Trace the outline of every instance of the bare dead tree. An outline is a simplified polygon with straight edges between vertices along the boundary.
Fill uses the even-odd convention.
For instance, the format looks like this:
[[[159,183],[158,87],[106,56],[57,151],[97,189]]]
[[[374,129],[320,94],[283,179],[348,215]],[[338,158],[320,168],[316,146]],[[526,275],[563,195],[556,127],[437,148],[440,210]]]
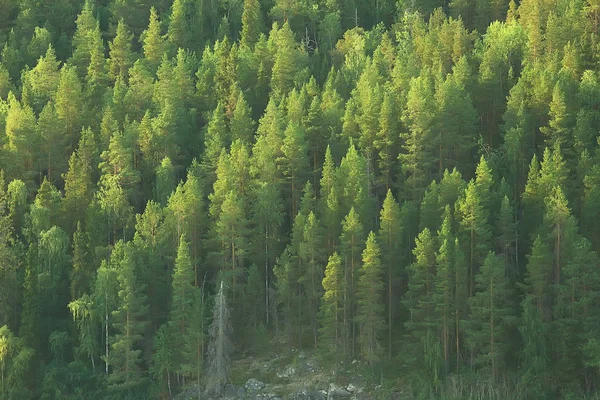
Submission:
[[[221,281],[220,288],[216,298],[213,314],[213,320],[209,331],[210,339],[208,347],[208,371],[206,377],[205,393],[208,395],[213,394],[217,395],[221,393],[229,377],[230,365],[230,358],[232,347],[230,340],[232,329],[230,318],[230,312],[227,305],[223,282]]]

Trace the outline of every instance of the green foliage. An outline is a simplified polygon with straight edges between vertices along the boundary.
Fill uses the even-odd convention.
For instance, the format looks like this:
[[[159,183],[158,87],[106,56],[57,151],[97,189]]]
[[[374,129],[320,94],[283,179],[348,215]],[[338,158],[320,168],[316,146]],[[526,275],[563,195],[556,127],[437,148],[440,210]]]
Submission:
[[[381,383],[385,399],[399,386],[409,397],[592,398],[598,395],[600,349],[598,253],[600,249],[600,161],[599,8],[596,0],[556,2],[493,0],[407,1],[188,0],[0,1],[0,327],[0,399],[172,398],[195,386],[220,391],[228,378],[229,359],[250,351],[259,358],[283,339],[290,349],[314,350],[322,357],[323,371],[333,371],[339,380],[355,358],[366,380]],[[219,304],[227,295],[234,331],[210,326],[208,311],[223,281]]]

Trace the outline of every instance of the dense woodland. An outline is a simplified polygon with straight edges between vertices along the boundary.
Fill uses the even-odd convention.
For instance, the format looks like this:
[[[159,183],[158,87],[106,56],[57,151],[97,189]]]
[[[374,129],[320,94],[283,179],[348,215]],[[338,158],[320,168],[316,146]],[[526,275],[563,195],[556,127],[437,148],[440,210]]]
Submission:
[[[0,0],[0,399],[127,399],[169,398],[192,385],[217,388],[226,381],[206,381],[213,308],[227,298],[232,326],[223,337],[237,354],[262,354],[280,342],[282,352],[297,348],[315,352],[337,377],[356,359],[372,382],[428,398],[478,385],[522,399],[583,398],[600,390],[600,0],[424,0],[418,1],[368,0]]]

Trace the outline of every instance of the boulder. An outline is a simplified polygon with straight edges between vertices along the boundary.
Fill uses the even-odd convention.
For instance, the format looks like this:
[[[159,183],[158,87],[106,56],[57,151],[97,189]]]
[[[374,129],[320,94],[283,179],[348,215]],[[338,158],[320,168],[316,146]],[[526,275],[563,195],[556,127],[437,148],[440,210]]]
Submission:
[[[364,388],[356,385],[352,383],[350,383],[346,386],[346,390],[352,394],[360,393],[364,392]]]
[[[239,387],[231,384],[227,384],[225,387],[222,395],[222,399],[227,400],[235,400],[244,399],[246,394],[244,389],[243,387]]]
[[[315,390],[304,389],[300,389],[295,393],[291,396],[291,400],[327,400],[327,395],[321,391]]]
[[[328,396],[328,400],[344,398],[348,398],[352,394],[345,389],[333,383],[331,383],[329,387]]]
[[[296,375],[296,369],[292,366],[288,366],[282,371],[278,371],[276,374],[278,378],[287,379],[289,379]]]
[[[253,394],[258,392],[265,388],[265,384],[264,383],[253,378],[250,378],[246,383],[244,386],[247,393]]]

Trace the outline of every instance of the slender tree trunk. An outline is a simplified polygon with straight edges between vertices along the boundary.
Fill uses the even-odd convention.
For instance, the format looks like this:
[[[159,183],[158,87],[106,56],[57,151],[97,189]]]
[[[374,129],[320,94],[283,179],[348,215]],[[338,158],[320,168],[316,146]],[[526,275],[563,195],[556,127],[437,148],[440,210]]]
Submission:
[[[105,313],[105,374],[109,374],[109,332],[109,324],[108,307],[106,304]],[[108,300],[108,293],[105,293],[105,302],[109,301]]]
[[[269,325],[269,288],[268,280],[269,276],[268,259],[268,226],[269,225],[265,224],[265,296],[266,318],[266,325]]]

